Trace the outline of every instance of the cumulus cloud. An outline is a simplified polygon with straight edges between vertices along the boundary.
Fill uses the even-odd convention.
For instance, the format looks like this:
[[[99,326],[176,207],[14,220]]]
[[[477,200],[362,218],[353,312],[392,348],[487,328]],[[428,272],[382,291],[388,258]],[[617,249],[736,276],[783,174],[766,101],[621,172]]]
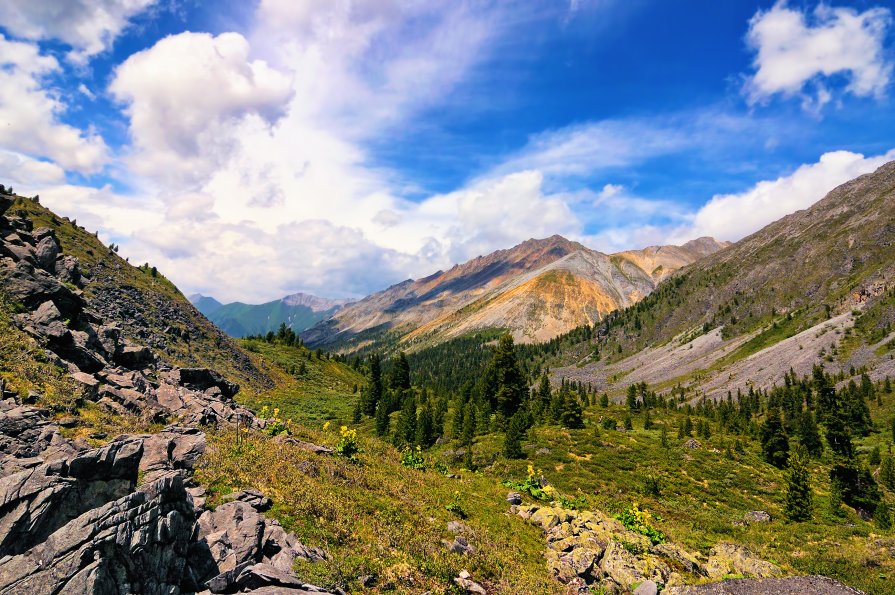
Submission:
[[[232,143],[237,142],[228,128],[247,117],[254,117],[269,125],[281,117],[292,94],[290,79],[261,60],[250,60],[248,41],[239,33],[224,33],[215,37],[209,34],[188,32],[164,38],[148,49],[132,55],[117,68],[109,90],[117,100],[123,103],[130,122],[130,132],[136,153],[131,165],[138,172],[163,178],[183,178],[200,179],[220,166]]]
[[[5,179],[24,185],[26,189],[37,185],[59,183],[63,182],[65,178],[65,173],[63,169],[54,163],[34,159],[22,154],[0,149],[0,171]]]
[[[70,0],[58,1],[4,0],[0,5],[0,24],[17,37],[30,40],[40,40],[57,39],[72,47],[69,57],[74,62],[81,63],[110,47],[132,18],[157,1],[155,0]]]
[[[0,34],[0,146],[13,151],[33,156],[48,158],[67,169],[90,173],[98,171],[107,158],[107,148],[101,137],[93,133],[85,134],[76,128],[61,122],[59,117],[65,112],[66,106],[56,93],[46,87],[46,79],[59,71],[60,67],[55,58],[41,53],[35,44],[9,40]]]
[[[892,21],[891,12],[885,8],[872,8],[863,12],[841,7],[834,8],[821,2],[811,14],[789,7],[785,0],[779,0],[770,10],[758,12],[751,20],[746,40],[756,54],[754,62],[755,73],[748,79],[744,89],[750,103],[763,102],[778,94],[788,97],[803,95],[803,106],[817,110],[833,98],[828,87],[835,82],[833,77],[843,77],[848,81],[845,91],[861,97],[882,96],[891,78],[892,63],[887,57],[884,46],[887,31]]]
[[[735,241],[792,212],[809,207],[822,198],[835,187],[860,175],[871,172],[895,157],[895,149],[882,155],[867,157],[861,154],[847,151],[836,151],[823,154],[817,163],[802,165],[791,174],[772,180],[760,182],[750,189],[741,193],[715,196],[694,215],[690,225],[676,230],[671,234],[671,241],[680,242],[702,236],[710,236],[724,240]]]

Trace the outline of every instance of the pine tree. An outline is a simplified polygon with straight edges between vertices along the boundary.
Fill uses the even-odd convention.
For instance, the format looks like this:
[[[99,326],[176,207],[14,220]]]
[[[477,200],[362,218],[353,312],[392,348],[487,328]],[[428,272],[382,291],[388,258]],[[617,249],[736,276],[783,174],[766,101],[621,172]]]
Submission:
[[[668,448],[669,446],[667,428],[667,426],[663,423],[660,434],[660,445],[664,448]]]
[[[644,419],[643,426],[644,430],[651,430],[653,426],[652,418],[651,418],[649,410],[647,410],[644,415]]]
[[[382,399],[383,395],[383,387],[380,356],[376,353],[370,355],[370,376],[369,389],[367,393],[367,400],[364,405],[364,413],[369,416],[373,416],[377,414],[378,405]]]
[[[548,377],[546,373],[541,375],[539,386],[537,390],[536,414],[542,416],[549,411],[552,393]]]
[[[528,387],[516,357],[514,342],[511,335],[507,333],[501,337],[492,359],[483,376],[482,393],[489,402],[493,410],[502,413],[507,420],[519,409],[528,394]]]
[[[473,402],[469,401],[465,406],[462,433],[462,443],[466,446],[471,446],[473,439],[476,434],[477,413],[476,408]]]
[[[416,436],[416,429],[417,411],[416,400],[413,394],[408,392],[403,400],[396,424],[393,439],[394,445],[400,447],[414,443]]]
[[[875,446],[872,450],[870,454],[868,459],[868,463],[872,466],[877,466],[881,464],[881,452],[879,446]]]
[[[353,410],[352,417],[352,423],[357,424],[361,422],[362,416],[362,407],[361,400],[359,397],[355,402],[355,406]]]
[[[853,447],[849,430],[846,421],[842,412],[834,409],[826,414],[826,436],[828,444],[835,454],[842,457],[849,458],[853,457]]]
[[[799,442],[805,447],[810,457],[818,457],[822,455],[823,451],[823,443],[813,413],[809,411],[805,411],[800,418],[798,426],[798,432]]]
[[[391,388],[397,391],[405,391],[411,389],[410,368],[405,354],[402,350],[398,354],[392,367],[390,382]]]
[[[376,408],[375,415],[375,429],[377,436],[383,437],[389,434],[390,419],[388,408],[384,402],[380,402]]]
[[[602,408],[607,408],[609,405],[609,398],[607,393],[603,393],[600,397],[600,399],[599,403]]]
[[[419,412],[416,423],[416,428],[415,443],[424,449],[430,447],[434,444],[436,439],[432,416],[428,405],[424,405]]]
[[[882,530],[888,530],[892,528],[891,511],[887,503],[883,500],[878,505],[874,513],[874,521],[877,527]]]
[[[760,431],[760,440],[762,448],[762,458],[767,462],[779,468],[783,468],[786,464],[789,452],[789,444],[780,417],[779,410],[775,407],[769,409],[766,420],[762,425]]]
[[[693,423],[691,417],[688,415],[685,419],[683,427],[684,432],[687,437],[692,436],[693,430]]]
[[[564,396],[563,401],[561,417],[560,421],[562,426],[569,429],[580,429],[584,427],[583,414],[581,405],[576,394],[567,392]]]
[[[891,455],[887,455],[881,462],[879,477],[880,483],[891,491],[895,491],[895,464]]]
[[[504,454],[507,458],[514,459],[522,458],[524,456],[521,444],[521,441],[524,436],[526,429],[526,425],[523,419],[523,415],[520,411],[512,417],[507,425],[503,448],[504,448]]]
[[[635,411],[638,409],[637,390],[637,386],[633,384],[628,386],[626,398],[627,405],[630,411]]]
[[[887,375],[884,382],[884,392],[888,394],[892,394],[893,390],[891,382],[890,377]]]
[[[804,521],[811,518],[812,498],[812,492],[810,486],[810,472],[808,466],[809,455],[806,448],[799,444],[789,456],[789,465],[786,477],[786,495],[784,509],[786,517],[792,521]]]

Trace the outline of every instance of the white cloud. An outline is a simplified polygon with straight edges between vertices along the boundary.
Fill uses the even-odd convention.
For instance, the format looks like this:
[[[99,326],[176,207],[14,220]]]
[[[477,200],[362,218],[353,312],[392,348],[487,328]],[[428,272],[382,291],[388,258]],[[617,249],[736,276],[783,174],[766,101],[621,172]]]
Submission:
[[[762,102],[777,94],[789,97],[804,94],[803,106],[816,111],[832,98],[828,87],[823,81],[839,75],[848,81],[845,90],[857,96],[882,96],[890,80],[893,64],[887,58],[883,43],[892,20],[891,12],[885,8],[872,8],[862,12],[849,8],[834,8],[821,2],[810,16],[802,11],[788,7],[786,0],[779,0],[770,10],[758,12],[751,20],[746,42],[757,52],[754,61],[755,73],[747,81],[744,90],[751,103]]]
[[[7,180],[21,184],[28,188],[35,185],[62,183],[65,178],[64,170],[54,163],[34,159],[22,154],[0,149],[0,174]]]
[[[680,242],[702,236],[711,236],[718,239],[735,241],[790,213],[807,208],[822,198],[835,187],[860,175],[871,172],[887,162],[895,159],[895,149],[884,154],[870,157],[847,151],[836,151],[823,154],[817,163],[802,165],[791,174],[774,180],[760,182],[750,189],[741,193],[715,196],[693,216],[692,224],[672,231],[671,242]]]
[[[225,33],[214,37],[210,34],[188,32],[164,38],[148,49],[132,55],[117,68],[109,90],[117,100],[125,104],[135,151],[130,165],[137,172],[168,180],[201,179],[221,165],[237,140],[231,134],[232,127],[247,117],[255,117],[265,124],[272,124],[283,115],[292,93],[289,78],[260,60],[249,61],[249,43],[239,33]]]
[[[91,132],[85,134],[76,128],[61,122],[59,118],[65,111],[66,106],[57,93],[47,88],[45,84],[48,77],[58,72],[60,68],[55,58],[40,53],[36,44],[8,40],[0,34],[0,147],[28,155],[49,158],[67,169],[90,173],[98,171],[107,158],[107,148],[101,137]]]
[[[57,39],[72,47],[69,57],[72,61],[80,63],[110,47],[114,41],[127,25],[130,19],[152,5],[157,0],[70,0],[48,1],[22,0],[4,0],[0,5],[0,25],[16,37],[31,40]]]

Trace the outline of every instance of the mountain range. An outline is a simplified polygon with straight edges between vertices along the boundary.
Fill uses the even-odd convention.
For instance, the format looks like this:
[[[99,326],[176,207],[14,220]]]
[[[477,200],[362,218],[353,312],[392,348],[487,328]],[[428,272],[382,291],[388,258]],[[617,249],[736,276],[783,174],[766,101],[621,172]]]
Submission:
[[[547,340],[581,325],[598,322],[609,313],[636,303],[676,270],[725,247],[727,243],[708,238],[700,238],[679,246],[656,246],[613,254],[605,254],[556,235],[545,239],[530,239],[512,248],[497,251],[418,280],[407,280],[341,308],[329,318],[304,332],[302,336],[309,345],[355,349],[372,342],[400,344],[405,348],[416,349],[483,329],[504,329],[512,333],[517,342],[527,343]]]
[[[351,303],[352,299],[327,299],[304,293],[295,293],[280,299],[257,305],[238,302],[223,304],[214,298],[196,293],[188,297],[194,306],[212,322],[232,337],[240,338],[252,335],[262,335],[278,329],[283,323],[298,333],[331,316],[344,306]]]

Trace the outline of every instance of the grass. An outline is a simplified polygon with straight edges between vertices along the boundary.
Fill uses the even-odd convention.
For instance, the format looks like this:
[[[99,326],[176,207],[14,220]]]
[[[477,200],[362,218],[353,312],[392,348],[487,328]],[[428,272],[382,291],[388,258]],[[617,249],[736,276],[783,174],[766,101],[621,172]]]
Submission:
[[[321,358],[314,352],[302,347],[293,347],[256,340],[244,340],[240,343],[251,356],[258,367],[276,380],[276,388],[269,392],[240,394],[236,397],[246,406],[257,411],[265,405],[280,407],[282,418],[317,427],[327,421],[344,423],[350,420],[359,389],[365,382],[364,377],[353,369],[335,360],[325,357]]]
[[[419,471],[400,466],[398,451],[375,438],[363,438],[357,464],[339,457],[319,457],[293,446],[280,444],[262,435],[251,435],[238,446],[232,433],[212,435],[209,451],[196,477],[213,492],[212,505],[232,489],[250,487],[259,489],[273,498],[275,505],[271,512],[306,545],[324,547],[330,559],[315,563],[298,563],[297,571],[304,581],[324,586],[344,588],[350,592],[461,593],[451,582],[464,568],[491,592],[514,593],[561,593],[560,587],[547,572],[543,558],[544,545],[540,531],[507,514],[506,490],[489,475],[457,471],[461,477],[452,479],[433,470]],[[466,536],[476,552],[467,556],[450,552],[441,540],[453,541],[454,535],[447,530],[447,523],[460,518],[447,508],[456,503],[465,513]],[[332,427],[328,431],[303,429],[298,433],[302,439],[334,446],[338,432]],[[376,586],[366,590],[360,582],[362,576],[375,576]]]

